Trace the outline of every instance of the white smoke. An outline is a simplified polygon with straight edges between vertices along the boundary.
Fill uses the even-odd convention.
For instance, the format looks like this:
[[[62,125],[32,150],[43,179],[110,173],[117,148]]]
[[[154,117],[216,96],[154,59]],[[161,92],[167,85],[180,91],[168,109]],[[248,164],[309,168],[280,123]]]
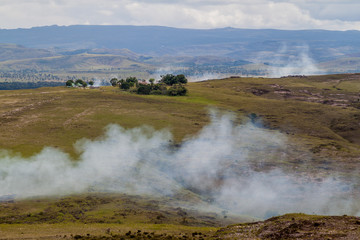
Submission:
[[[312,75],[325,74],[325,72],[318,68],[314,60],[310,57],[309,48],[308,46],[299,46],[291,50],[284,44],[277,54],[277,57],[271,59],[272,66],[270,69],[270,77],[277,77],[293,75]],[[283,65],[285,61],[287,64]]]
[[[178,71],[183,68],[179,67],[171,66],[170,65],[168,66],[164,66],[157,69],[150,76],[150,78],[154,78],[155,80],[159,80],[161,79],[163,75],[170,74],[176,75],[174,73]]]
[[[110,85],[110,80],[105,78],[101,78],[95,77],[93,78],[94,83],[93,87],[97,87],[108,86]]]
[[[187,78],[189,82],[196,82],[208,80],[219,79],[229,77],[229,74],[224,74],[213,72],[198,72],[198,73],[190,75],[186,75],[186,79]],[[166,67],[162,67],[157,69],[150,77],[156,79],[156,80],[161,79],[161,76],[168,74],[172,74],[174,75],[181,74],[187,70],[183,67],[168,66]]]
[[[81,155],[77,161],[70,160],[69,155],[52,148],[46,148],[40,153],[28,159],[10,156],[4,151],[0,156],[0,196],[11,195],[18,197],[40,196],[77,193],[89,191],[105,192],[104,191],[143,194],[170,195],[186,188],[217,204],[234,212],[262,217],[289,212],[300,212],[324,214],[357,214],[358,210],[351,199],[343,199],[345,186],[351,190],[352,186],[337,180],[327,179],[315,183],[291,174],[287,174],[278,168],[261,172],[254,170],[253,165],[260,166],[266,162],[266,158],[280,161],[286,158],[286,137],[279,132],[258,127],[250,122],[240,125],[234,124],[234,116],[230,114],[222,115],[212,111],[210,124],[202,129],[200,133],[178,147],[171,145],[172,137],[169,131],[165,130],[158,131],[146,126],[127,130],[117,125],[107,126],[104,136],[94,140],[82,139],[74,145]]]
[[[196,82],[203,81],[207,80],[220,79],[224,78],[229,77],[229,74],[222,74],[218,73],[204,72],[205,73],[201,73],[193,75],[187,76],[188,81],[191,82]]]

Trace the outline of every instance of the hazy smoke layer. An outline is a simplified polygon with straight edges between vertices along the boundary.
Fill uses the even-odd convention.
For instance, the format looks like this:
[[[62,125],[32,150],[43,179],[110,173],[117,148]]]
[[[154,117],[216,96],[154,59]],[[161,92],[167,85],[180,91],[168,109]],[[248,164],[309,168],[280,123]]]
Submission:
[[[46,148],[40,153],[28,159],[8,156],[5,151],[0,154],[0,196],[14,195],[18,197],[78,193],[86,191],[108,191],[143,194],[170,195],[186,188],[223,207],[241,213],[264,217],[287,212],[302,212],[324,214],[358,214],[351,200],[343,199],[344,191],[350,187],[341,182],[328,179],[316,183],[288,175],[278,169],[274,169],[260,172],[254,170],[253,165],[260,166],[264,159],[280,160],[286,158],[285,149],[286,138],[280,133],[257,127],[250,122],[242,125],[234,125],[232,115],[220,115],[213,111],[211,115],[212,122],[196,136],[186,141],[179,148],[171,145],[172,135],[167,130],[157,131],[150,127],[141,127],[128,130],[116,125],[108,126],[104,136],[93,141],[84,139],[74,145],[81,154],[78,161],[71,161],[67,154],[52,148]]]
[[[94,87],[109,86],[110,84],[110,80],[106,79],[101,79],[97,77],[94,77],[94,85],[93,85]]]
[[[219,79],[229,77],[229,74],[223,74],[207,72],[204,72],[204,73],[188,76],[187,77],[190,83],[191,82],[197,82],[202,81],[215,79]]]
[[[315,61],[310,57],[309,50],[309,46],[299,46],[294,49],[289,49],[285,44],[278,53],[278,57],[272,60],[272,64],[277,65],[282,65],[278,67],[273,66],[270,71],[270,77],[278,77],[292,75],[307,75],[324,74],[324,72],[317,67]],[[284,66],[284,61],[286,63]]]

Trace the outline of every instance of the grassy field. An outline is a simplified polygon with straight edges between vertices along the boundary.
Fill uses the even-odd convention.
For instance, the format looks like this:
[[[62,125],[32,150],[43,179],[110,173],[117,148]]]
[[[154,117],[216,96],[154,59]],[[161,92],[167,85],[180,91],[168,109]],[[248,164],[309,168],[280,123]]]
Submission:
[[[73,160],[77,162],[78,154],[72,145],[81,138],[99,139],[108,124],[114,123],[128,129],[144,125],[149,125],[156,129],[169,129],[173,135],[175,146],[194,136],[210,122],[209,109],[214,108],[221,112],[235,114],[234,123],[239,124],[250,121],[272,131],[276,131],[287,137],[286,145],[280,154],[286,153],[287,157],[280,160],[273,158],[267,159],[266,150],[253,157],[264,161],[268,165],[254,166],[259,171],[267,170],[267,166],[279,166],[285,171],[302,171],[324,176],[338,174],[349,179],[358,178],[352,169],[357,169],[360,152],[360,75],[356,74],[282,78],[278,79],[256,78],[234,78],[193,83],[188,84],[189,94],[183,97],[147,96],[132,94],[113,87],[104,87],[96,89],[82,89],[59,87],[30,90],[0,91],[0,148],[9,154],[28,157],[40,152],[44,146],[51,146],[70,154]],[[125,237],[128,231],[155,232],[160,240],[166,234],[198,238],[204,237],[193,233],[201,231],[203,235],[212,236],[219,227],[239,221],[249,221],[249,218],[225,217],[220,214],[197,212],[188,212],[185,220],[174,206],[179,205],[179,199],[170,200],[165,198],[153,199],[142,196],[120,195],[91,195],[86,195],[52,198],[33,199],[1,203],[0,208],[0,239],[57,239],[67,237],[94,235],[110,237],[117,234]],[[210,223],[205,219],[211,219]]]
[[[190,210],[178,207],[182,205],[181,200],[173,198],[159,198],[147,196],[131,196],[123,194],[106,194],[86,194],[66,197],[34,198],[16,202],[4,202],[0,207],[0,239],[35,239],[42,238],[49,239],[72,238],[77,235],[86,236],[99,236],[126,235],[129,231],[134,235],[147,233],[155,239],[161,235],[190,236],[195,232],[205,235],[213,235],[219,226],[225,226],[234,223],[254,220],[249,217],[240,218],[222,214],[213,210],[208,212],[204,211]]]

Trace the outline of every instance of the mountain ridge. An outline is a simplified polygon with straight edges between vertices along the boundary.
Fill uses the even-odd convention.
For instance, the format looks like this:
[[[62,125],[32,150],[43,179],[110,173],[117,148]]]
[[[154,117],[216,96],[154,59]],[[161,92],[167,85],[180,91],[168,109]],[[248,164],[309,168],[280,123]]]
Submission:
[[[339,31],[317,30],[288,30],[221,28],[215,29],[184,29],[158,26],[104,25],[73,25],[71,26],[56,26],[36,27],[28,29],[0,29],[0,38],[2,43],[13,43],[33,48],[51,48],[74,49],[92,48],[127,49],[140,54],[159,55],[184,55],[197,56],[206,54],[224,56],[240,57],[250,62],[253,57],[247,52],[256,52],[280,50],[284,45],[291,50],[295,49],[300,46],[308,46],[310,52],[322,50],[327,53],[330,48],[338,49],[334,57],[340,53],[342,55],[360,52],[360,31]],[[348,49],[340,49],[346,46]],[[231,54],[237,51],[239,54]],[[320,57],[327,54],[322,53]]]

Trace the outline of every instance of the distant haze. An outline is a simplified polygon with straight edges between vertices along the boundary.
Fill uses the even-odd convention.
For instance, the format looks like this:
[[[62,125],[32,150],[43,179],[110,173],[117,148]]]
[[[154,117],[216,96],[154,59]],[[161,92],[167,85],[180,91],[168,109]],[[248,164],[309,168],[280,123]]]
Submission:
[[[200,80],[232,75],[259,76],[308,75],[329,73],[360,72],[360,31],[300,30],[296,31],[282,30],[265,30],[226,28],[202,30],[149,26],[93,26],[77,25],[65,27],[58,26],[40,27],[28,29],[0,30],[0,38],[3,43],[19,44],[28,48],[39,48],[39,52],[0,43],[0,68],[6,70],[13,69],[20,70],[30,68],[56,71],[60,68],[66,70],[78,70],[75,63],[85,63],[81,66],[90,66],[86,70],[92,69],[92,65],[106,66],[107,69],[119,69],[130,67],[122,64],[123,60],[130,61],[134,72],[140,71],[153,76],[170,73],[178,74],[183,72],[192,80]],[[55,55],[63,57],[54,59],[48,58],[43,60],[38,58]],[[6,61],[13,59],[27,59],[27,61],[13,62]],[[338,65],[337,61],[353,63]],[[244,66],[255,63],[251,66]]]
[[[315,61],[342,57],[353,54],[360,53],[360,31],[348,31],[344,32],[338,31],[311,30],[303,31],[265,30],[225,28],[204,30],[143,26],[72,26],[66,27],[53,26],[28,29],[0,30],[0,38],[2,43],[13,43],[33,48],[91,49],[97,48],[120,49],[128,49],[138,54],[155,55],[160,56],[164,55],[179,56],[217,56],[254,61],[267,55],[274,58],[273,52],[278,52],[286,44],[287,54],[297,53],[299,47],[307,46],[307,51]]]

